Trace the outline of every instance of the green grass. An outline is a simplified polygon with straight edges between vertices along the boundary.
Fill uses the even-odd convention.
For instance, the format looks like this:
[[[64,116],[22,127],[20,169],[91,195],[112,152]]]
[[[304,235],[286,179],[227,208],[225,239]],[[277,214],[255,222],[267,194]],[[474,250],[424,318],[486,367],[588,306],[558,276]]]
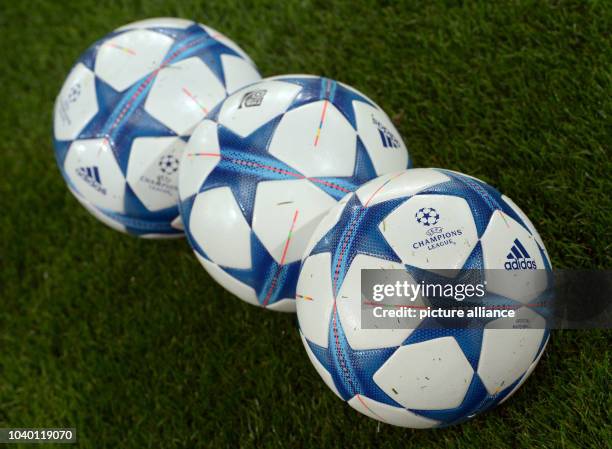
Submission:
[[[235,39],[255,60],[264,75],[305,72],[325,75],[351,84],[376,100],[393,117],[418,166],[438,166],[462,171],[487,180],[516,201],[538,226],[556,267],[611,267],[612,217],[611,185],[612,100],[612,4],[608,2],[524,1],[476,3],[431,1],[395,2],[253,1],[22,2],[0,1],[0,170],[0,427],[77,426],[81,448],[208,447],[349,447],[353,448],[602,447],[611,446],[610,333],[605,331],[557,331],[533,376],[509,402],[460,426],[436,431],[413,431],[382,425],[353,411],[328,390],[309,363],[297,335],[295,317],[259,310],[232,297],[205,274],[183,240],[155,242],[135,239],[108,229],[89,216],[67,190],[55,164],[51,142],[52,103],[73,61],[90,43],[124,23],[150,16],[180,16],[205,22]]]

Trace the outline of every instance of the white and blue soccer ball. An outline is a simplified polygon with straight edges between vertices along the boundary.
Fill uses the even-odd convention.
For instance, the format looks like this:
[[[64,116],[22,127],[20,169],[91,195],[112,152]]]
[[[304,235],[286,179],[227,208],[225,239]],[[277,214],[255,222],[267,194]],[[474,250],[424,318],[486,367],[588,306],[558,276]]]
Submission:
[[[232,293],[249,303],[280,311],[295,311],[295,288],[303,251],[314,229],[330,207],[361,184],[382,174],[406,168],[410,163],[406,147],[390,119],[373,101],[351,87],[327,78],[303,75],[289,75],[262,80],[233,94],[207,116],[195,131],[181,160],[179,186],[181,214],[189,242],[201,263],[211,276]]]
[[[544,313],[530,304],[550,287],[551,266],[544,245],[532,223],[514,202],[480,180],[451,171],[436,169],[412,169],[373,180],[342,199],[320,223],[307,247],[297,286],[297,312],[302,340],[311,362],[331,390],[359,412],[385,423],[412,428],[442,427],[463,421],[502,402],[515,392],[533,371],[544,350],[549,336]],[[361,273],[363,269],[403,269],[415,283],[428,282],[444,276],[440,270],[454,270],[451,279],[458,281],[475,273],[481,284],[486,280],[487,298],[491,297],[498,306],[516,309],[517,318],[473,319],[467,328],[450,328],[431,325],[427,318],[413,322],[413,329],[366,329],[361,326]],[[516,329],[509,325],[515,321],[529,324],[530,329]],[[420,297],[418,304],[427,308],[427,298]]]
[[[80,57],[68,76],[56,100],[54,112],[54,143],[57,162],[71,192],[98,219],[115,229],[145,237],[163,237],[183,234],[178,211],[178,164],[187,140],[196,124],[230,93],[260,79],[256,67],[247,55],[231,40],[209,27],[187,20],[172,18],[156,18],[133,23],[119,28],[95,43]]]

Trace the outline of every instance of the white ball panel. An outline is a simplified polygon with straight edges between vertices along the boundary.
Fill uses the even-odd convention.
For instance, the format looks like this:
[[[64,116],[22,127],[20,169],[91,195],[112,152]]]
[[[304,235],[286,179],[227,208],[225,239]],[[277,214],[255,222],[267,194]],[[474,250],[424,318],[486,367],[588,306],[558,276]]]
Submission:
[[[333,297],[330,274],[331,264],[331,255],[327,253],[320,253],[307,258],[303,263],[296,288],[296,308],[301,331],[312,342],[322,347],[328,347],[328,332],[333,306]]]
[[[463,400],[473,377],[473,370],[454,337],[443,337],[400,347],[383,365],[373,376],[374,381],[387,394],[406,408],[429,410],[452,408],[459,406]]]
[[[540,246],[543,250],[548,261],[550,264],[550,258],[545,247],[544,243],[542,239],[531,220],[529,218],[519,207],[515,202],[508,197],[502,194],[502,198],[508,205],[523,221],[526,225],[529,230],[533,235],[536,241]]]
[[[70,146],[64,164],[65,173],[82,196],[94,206],[121,213],[124,211],[125,178],[118,165],[109,143],[106,139],[92,139],[90,140],[76,140]]]
[[[198,125],[190,138],[182,156],[179,169],[179,192],[180,198],[184,199],[196,193],[208,176],[218,164],[220,160],[220,151],[216,123],[205,119],[201,124]]]
[[[283,81],[284,79],[297,78],[302,78],[309,79],[320,78],[320,77],[316,75],[302,74],[282,74],[284,75],[279,75],[267,77],[264,79],[269,81],[274,80]]]
[[[334,393],[338,397],[343,400],[334,383],[333,379],[331,375],[323,366],[312,352],[303,334],[300,330],[300,335],[303,344],[305,348],[309,359],[325,383]]]
[[[75,139],[91,119],[95,116],[98,111],[97,97],[95,83],[95,75],[83,64],[79,63],[72,69],[65,82],[56,100],[54,108],[54,134],[56,139],[61,140],[71,140]]]
[[[296,85],[284,82],[263,80],[242,89],[227,98],[224,102],[220,110],[218,122],[242,137],[246,136],[276,117],[285,112],[302,88]],[[257,105],[253,102],[249,103],[248,99],[253,97],[256,93],[262,94],[261,103]]]
[[[196,252],[194,252],[198,260],[213,279],[231,293],[243,300],[254,305],[259,305],[256,294],[253,288],[239,281],[228,274],[216,264],[202,257]]]
[[[268,181],[258,183],[254,208],[252,228],[270,254],[277,263],[281,263],[289,231],[293,225],[292,235],[283,263],[289,263],[301,259],[305,248],[314,230],[326,212],[335,204],[335,200],[306,179],[298,180]]]
[[[494,212],[487,228],[481,239],[486,272],[487,290],[521,302],[527,303],[538,297],[547,287],[548,279],[541,255],[533,236],[511,217],[498,210]],[[527,251],[530,258],[518,259],[518,263],[534,262],[536,269],[523,268],[507,269],[507,263],[513,263],[514,259],[509,257],[513,252],[521,253],[514,240],[519,241],[523,248]]]
[[[363,204],[374,205],[389,200],[413,195],[425,189],[440,183],[448,181],[450,178],[438,171],[431,169],[410,169],[387,174],[370,181],[359,188],[356,193]],[[390,182],[381,189],[381,188],[388,180]]]
[[[266,306],[266,308],[274,311],[288,313],[295,313],[296,311],[295,298],[284,298]]]
[[[403,169],[407,168],[408,160],[408,153],[404,143],[399,133],[387,115],[381,110],[360,101],[353,101],[353,106],[356,116],[357,130],[369,154],[377,174],[381,174]]]
[[[178,171],[179,163],[185,144],[180,138],[172,137],[145,137],[135,139],[130,152],[127,177],[128,183],[148,210],[155,211],[171,207],[177,204],[178,196]],[[171,165],[162,165],[166,162]]]
[[[190,216],[189,229],[193,237],[212,261],[226,267],[246,269],[251,268],[251,230],[242,213],[229,187],[221,187],[203,192],[196,196]]]
[[[351,347],[356,350],[383,348],[398,346],[415,330],[410,328],[394,329],[362,329],[361,320],[361,270],[366,269],[404,270],[404,265],[362,254],[358,254],[353,260],[340,288],[336,300],[338,314],[346,337]],[[416,318],[410,321],[414,323],[415,329],[421,321]],[[423,305],[422,299],[418,298],[413,305]]]
[[[431,428],[439,424],[439,422],[415,414],[405,409],[388,405],[374,400],[362,395],[356,395],[347,402],[350,406],[361,413],[374,419],[397,426],[419,429]]]
[[[524,374],[533,362],[543,338],[544,329],[499,329],[494,327],[501,326],[502,322],[512,323],[514,318],[501,318],[490,323],[485,327],[479,363],[477,371],[487,390],[491,394],[495,394],[512,384]],[[528,309],[524,309],[523,316],[529,316],[533,323],[541,318],[534,312]]]
[[[348,201],[352,197],[353,193],[347,193],[338,203],[328,210],[315,229],[304,251],[302,258],[304,258],[309,255],[312,250],[320,240],[322,238],[336,225]]]
[[[142,29],[128,31],[105,41],[98,50],[95,63],[95,73],[103,80],[119,92],[124,90],[149,73],[155,70],[161,65],[166,54],[173,43],[173,39],[160,33]]]
[[[513,388],[511,392],[506,395],[498,404],[501,404],[508,400],[512,396],[513,396],[520,387],[524,384],[528,377],[532,374],[543,355],[546,347],[551,336],[549,336],[543,346],[541,351],[534,362],[530,366],[526,372],[522,377],[519,383]]]
[[[452,270],[461,268],[478,242],[477,232],[469,206],[463,198],[440,195],[418,195],[409,199],[392,212],[380,223],[379,228],[386,239],[403,263],[413,266],[434,271],[442,269]],[[416,215],[422,208],[432,208],[436,210],[439,217],[437,223],[427,226],[417,221]]]
[[[184,231],[184,225],[181,217],[179,214],[173,221],[172,219],[171,226],[174,228],[181,231]]]
[[[157,18],[152,18],[138,21],[127,24],[117,29],[117,31],[130,29],[151,28],[162,27],[171,28],[184,29],[194,24],[194,22],[190,20],[178,18],[164,17]]]
[[[176,137],[139,137],[134,139],[129,156],[127,181],[137,181],[139,175],[147,170],[156,164],[160,156],[164,154],[169,150],[172,152],[176,150],[179,157],[181,156],[183,147],[186,145],[182,140]]]
[[[271,154],[308,177],[321,176],[332,176],[349,177],[354,173],[356,146],[356,132],[350,124],[331,102],[326,100],[305,104],[286,113],[281,120],[271,141],[269,150]],[[323,115],[325,110],[322,126],[320,127]]]
[[[179,135],[189,135],[193,129],[205,116],[211,109],[224,99],[226,95],[224,87],[206,64],[199,58],[193,57],[178,62],[160,70],[148,95],[145,104],[145,110]]]
[[[389,189],[397,188],[396,184],[401,184],[397,180],[407,176],[405,169],[400,171],[388,173],[373,179],[367,182],[357,189],[355,193],[363,206],[367,207],[392,199],[399,198],[390,193]]]
[[[516,329],[527,328],[541,330],[546,328],[546,319],[530,307],[528,306],[522,306],[514,310],[514,317],[501,318],[494,321],[488,325],[490,329],[495,329],[495,326],[501,326],[502,329]]]
[[[228,94],[232,94],[239,89],[259,81],[261,77],[255,67],[250,63],[250,59],[245,59],[230,55],[223,54],[221,57],[225,80],[225,88]]]

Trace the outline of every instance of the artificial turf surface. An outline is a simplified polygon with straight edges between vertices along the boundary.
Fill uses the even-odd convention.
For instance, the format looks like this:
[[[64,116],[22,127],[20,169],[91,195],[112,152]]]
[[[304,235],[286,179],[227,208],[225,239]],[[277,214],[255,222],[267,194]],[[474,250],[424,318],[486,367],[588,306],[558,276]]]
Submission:
[[[611,266],[612,219],[611,182],[612,101],[612,2],[523,1],[478,3],[450,2],[258,1],[18,2],[0,1],[0,170],[0,427],[66,426],[78,428],[79,446],[88,448],[203,447],[349,447],[353,448],[492,447],[611,447],[610,334],[605,331],[556,331],[535,373],[509,402],[464,424],[443,430],[413,431],[380,424],[355,412],[329,391],[308,361],[297,334],[295,317],[257,309],[230,296],[203,271],[184,241],[144,241],[114,232],[94,220],[69,193],[55,164],[51,140],[52,103],[77,55],[94,41],[123,23],[154,16],[179,16],[207,23],[233,38],[254,58],[264,76],[300,72],[324,75],[351,84],[377,101],[395,121],[417,166],[437,166],[462,171],[486,180],[516,201],[538,227],[556,267],[602,268]]]

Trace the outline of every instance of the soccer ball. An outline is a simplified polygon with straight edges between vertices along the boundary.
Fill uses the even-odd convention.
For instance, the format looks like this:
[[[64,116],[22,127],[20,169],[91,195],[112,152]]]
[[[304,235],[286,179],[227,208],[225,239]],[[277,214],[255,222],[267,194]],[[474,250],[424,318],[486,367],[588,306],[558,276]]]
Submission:
[[[295,288],[302,254],[310,235],[321,218],[338,200],[361,184],[382,174],[409,166],[408,153],[397,131],[386,114],[370,99],[348,86],[333,80],[314,76],[293,75],[270,78],[236,92],[210,113],[194,132],[181,161],[179,185],[181,215],[189,241],[196,255],[209,274],[229,291],[247,302],[279,311],[295,311]]]
[[[145,237],[159,237],[182,235],[182,226],[178,215],[178,163],[188,137],[197,123],[227,95],[261,78],[253,63],[235,43],[211,28],[187,20],[172,18],[156,18],[133,23],[117,29],[91,46],[80,58],[70,72],[55,102],[54,115],[54,143],[57,162],[71,192],[93,215],[114,229]]]
[[[413,169],[379,177],[346,196],[322,219],[306,249],[297,287],[297,311],[301,337],[311,362],[331,390],[359,412],[385,423],[414,428],[442,427],[463,421],[498,404],[513,394],[533,371],[545,348],[549,335],[545,318],[528,305],[549,287],[551,267],[543,242],[529,219],[511,200],[480,180],[451,171],[435,169]],[[435,278],[442,268],[454,270],[455,280],[469,272],[483,276],[488,294],[516,307],[517,315],[531,322],[530,329],[511,329],[505,318],[474,320],[468,328],[435,327],[425,319],[408,329],[361,328],[361,273],[363,269],[403,269],[417,283]],[[504,282],[509,276],[499,276],[500,271],[510,275],[513,282]]]

